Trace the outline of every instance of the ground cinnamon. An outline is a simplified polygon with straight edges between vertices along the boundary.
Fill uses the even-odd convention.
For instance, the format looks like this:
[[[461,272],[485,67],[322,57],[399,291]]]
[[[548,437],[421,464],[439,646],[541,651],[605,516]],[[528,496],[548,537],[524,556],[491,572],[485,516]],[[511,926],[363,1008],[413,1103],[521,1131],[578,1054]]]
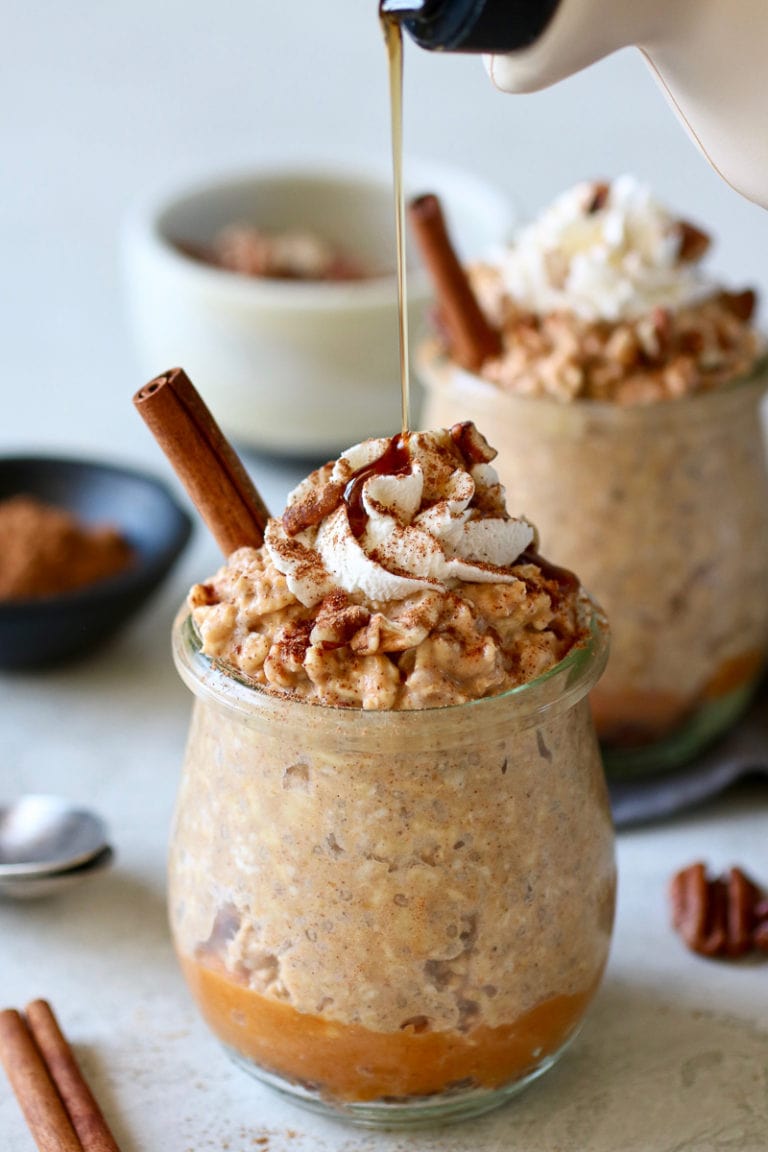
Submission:
[[[23,493],[0,501],[0,600],[20,600],[58,595],[115,575],[131,565],[133,557],[132,548],[116,529],[109,526],[92,527],[81,523],[69,512]]]
[[[243,546],[260,547],[269,513],[240,460],[187,375],[181,368],[175,368],[152,380],[135,394],[133,403],[162,448],[197,509],[225,555]]]
[[[466,273],[453,247],[438,198],[433,194],[424,194],[409,203],[409,221],[415,238],[432,280],[442,321],[447,331],[451,354],[457,363],[468,371],[477,372],[486,360],[499,355],[502,350],[501,334],[486,318],[475,296]]]

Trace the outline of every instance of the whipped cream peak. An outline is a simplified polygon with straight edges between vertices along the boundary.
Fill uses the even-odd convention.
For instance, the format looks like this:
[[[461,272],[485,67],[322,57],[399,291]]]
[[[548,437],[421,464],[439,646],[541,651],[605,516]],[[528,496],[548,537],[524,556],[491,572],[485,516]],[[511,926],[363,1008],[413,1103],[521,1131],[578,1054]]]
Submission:
[[[508,294],[521,305],[540,315],[561,311],[572,312],[589,321],[616,321],[636,318],[657,308],[678,309],[694,303],[716,292],[716,287],[702,272],[698,262],[708,247],[708,238],[696,228],[680,220],[654,200],[648,187],[626,174],[609,183],[581,183],[559,196],[537,219],[520,231],[514,244],[499,256],[501,274]]]
[[[508,570],[535,541],[535,530],[525,519],[509,517],[498,476],[490,463],[496,454],[472,425],[464,424],[450,430],[410,433],[405,436],[365,441],[342,454],[338,461],[315,472],[290,495],[283,521],[270,521],[264,543],[275,567],[284,575],[291,593],[309,608],[338,587],[371,603],[401,599],[428,589],[450,589],[462,583],[512,583],[518,578]]]

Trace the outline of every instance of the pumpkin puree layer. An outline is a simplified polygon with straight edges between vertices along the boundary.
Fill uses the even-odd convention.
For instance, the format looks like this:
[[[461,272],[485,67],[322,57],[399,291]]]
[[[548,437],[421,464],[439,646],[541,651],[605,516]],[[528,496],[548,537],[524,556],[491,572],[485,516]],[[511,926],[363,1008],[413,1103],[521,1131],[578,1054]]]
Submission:
[[[355,1024],[348,1024],[296,1011],[291,1005],[263,996],[208,965],[182,955],[181,965],[191,991],[212,1032],[226,1045],[261,1067],[334,1098],[351,1102],[436,1094],[457,1087],[497,1088],[518,1080],[536,1068],[546,1056],[555,1053],[574,1031],[596,989],[600,977],[582,994],[553,996],[509,1024],[498,1027],[479,1026],[465,1033],[421,1031],[421,1017],[397,1033],[379,1033]]]

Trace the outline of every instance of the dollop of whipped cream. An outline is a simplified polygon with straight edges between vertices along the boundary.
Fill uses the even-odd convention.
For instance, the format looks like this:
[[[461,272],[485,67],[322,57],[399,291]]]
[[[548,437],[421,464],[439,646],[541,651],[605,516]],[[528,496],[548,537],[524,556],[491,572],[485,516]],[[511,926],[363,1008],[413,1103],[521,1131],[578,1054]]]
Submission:
[[[508,569],[535,540],[534,527],[524,519],[510,517],[506,509],[504,491],[490,462],[497,454],[471,424],[461,424],[450,430],[410,433],[400,442],[400,467],[396,475],[376,469],[377,460],[383,464],[394,441],[373,438],[349,449],[337,460],[314,473],[290,494],[284,519],[269,521],[264,542],[275,567],[284,574],[290,591],[304,605],[311,608],[336,587],[374,603],[401,599],[428,588],[449,589],[463,583],[512,583],[518,578]],[[358,486],[353,505],[349,486]]]
[[[563,193],[535,221],[520,231],[513,246],[499,257],[502,279],[511,297],[535,313],[544,314],[562,310],[575,313],[586,320],[616,321],[634,319],[657,307],[677,309],[693,303],[713,293],[713,285],[702,273],[696,261],[707,245],[707,237],[674,217],[652,198],[649,188],[627,174],[608,184],[582,183]],[[701,253],[686,253],[686,236],[693,233],[704,240]]]

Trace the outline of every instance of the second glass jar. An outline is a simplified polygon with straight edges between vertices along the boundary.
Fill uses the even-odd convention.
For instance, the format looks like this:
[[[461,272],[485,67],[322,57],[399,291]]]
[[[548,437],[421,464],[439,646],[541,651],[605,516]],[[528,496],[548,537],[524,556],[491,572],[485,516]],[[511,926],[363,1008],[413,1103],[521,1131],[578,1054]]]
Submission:
[[[760,404],[768,386],[768,368],[701,395],[643,406],[623,406],[586,400],[568,402],[512,395],[456,367],[429,341],[420,350],[420,375],[427,388],[425,423],[435,427],[465,418],[492,429],[499,455],[494,464],[514,503],[539,528],[542,553],[555,552],[559,562],[573,569],[608,614],[612,635],[609,667],[590,698],[608,770],[616,775],[649,774],[685,763],[732,724],[751,700],[768,656],[768,473]]]

